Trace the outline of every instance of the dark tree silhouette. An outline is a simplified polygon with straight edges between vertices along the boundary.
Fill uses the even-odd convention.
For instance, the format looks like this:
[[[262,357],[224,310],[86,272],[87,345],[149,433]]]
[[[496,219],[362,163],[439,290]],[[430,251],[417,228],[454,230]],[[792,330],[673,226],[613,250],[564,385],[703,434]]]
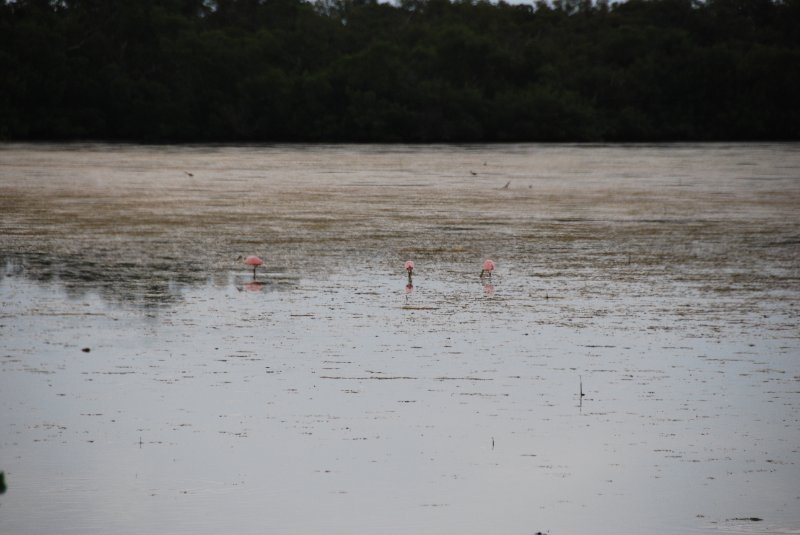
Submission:
[[[0,140],[104,139],[155,142],[214,141],[356,141],[368,142],[763,140],[800,140],[800,0],[632,0],[622,3],[557,0],[522,6],[471,0],[404,0],[391,4],[368,0],[319,0],[314,4],[297,0],[0,0]]]

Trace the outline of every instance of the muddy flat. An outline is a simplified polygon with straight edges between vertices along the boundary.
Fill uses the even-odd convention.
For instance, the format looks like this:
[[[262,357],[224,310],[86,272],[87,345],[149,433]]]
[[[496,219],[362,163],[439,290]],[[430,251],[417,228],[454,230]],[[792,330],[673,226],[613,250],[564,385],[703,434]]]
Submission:
[[[0,533],[321,534],[597,534],[800,533],[800,144],[371,146],[179,146],[5,144],[0,149],[0,463],[8,490],[0,498]],[[266,260],[256,273],[242,261],[250,254]],[[490,278],[478,276],[487,257],[498,265]],[[410,258],[416,265],[411,285],[402,265]]]

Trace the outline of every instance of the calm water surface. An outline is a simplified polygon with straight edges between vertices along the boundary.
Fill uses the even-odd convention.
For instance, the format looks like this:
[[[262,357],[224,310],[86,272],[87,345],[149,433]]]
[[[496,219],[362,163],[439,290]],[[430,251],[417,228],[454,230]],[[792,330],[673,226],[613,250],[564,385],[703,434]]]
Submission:
[[[144,147],[91,145],[0,145],[0,464],[10,488],[0,499],[0,533],[7,534],[262,534],[607,534],[800,533],[800,145],[571,146],[567,145],[415,146]],[[268,260],[255,279],[240,259],[252,253]],[[478,279],[484,257],[499,265],[491,280]],[[402,262],[411,257],[418,266],[410,289]]]

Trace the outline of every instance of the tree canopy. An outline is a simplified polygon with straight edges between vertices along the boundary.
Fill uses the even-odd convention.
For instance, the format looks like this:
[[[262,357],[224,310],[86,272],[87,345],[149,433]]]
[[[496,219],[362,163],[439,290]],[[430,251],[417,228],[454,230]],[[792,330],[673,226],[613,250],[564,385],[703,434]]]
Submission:
[[[468,0],[402,0],[394,4],[363,0],[145,0],[0,0],[0,140],[98,139],[155,142],[325,141],[365,142],[765,140],[800,139],[800,0],[630,0],[620,3],[561,0],[524,5]]]

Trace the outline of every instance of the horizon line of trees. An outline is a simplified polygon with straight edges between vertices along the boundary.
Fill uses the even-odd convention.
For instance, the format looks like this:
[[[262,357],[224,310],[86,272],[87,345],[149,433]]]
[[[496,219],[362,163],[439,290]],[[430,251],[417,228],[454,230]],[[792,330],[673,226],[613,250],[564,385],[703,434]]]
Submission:
[[[71,140],[92,139],[150,142],[438,142],[800,140],[800,0],[633,0],[610,4],[604,0],[557,0],[518,5],[472,0],[401,0],[396,5],[369,0],[112,0],[0,0],[0,140]]]

